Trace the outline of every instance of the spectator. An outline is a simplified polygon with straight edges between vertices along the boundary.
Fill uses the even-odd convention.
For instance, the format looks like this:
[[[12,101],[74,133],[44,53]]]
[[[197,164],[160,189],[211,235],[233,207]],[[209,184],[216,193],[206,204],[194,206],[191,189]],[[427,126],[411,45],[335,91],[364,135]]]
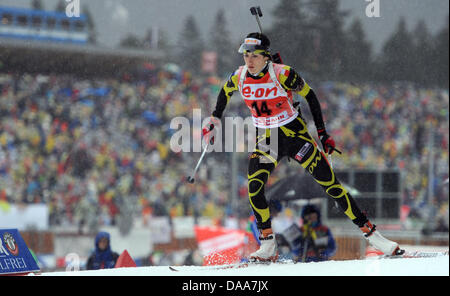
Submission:
[[[86,266],[87,270],[93,270],[114,268],[114,267],[119,256],[119,254],[111,250],[110,243],[110,237],[109,233],[105,232],[99,232],[95,239],[95,250],[89,257]]]
[[[321,223],[321,218],[320,211],[315,205],[308,205],[303,208],[302,213],[303,224],[300,228],[301,236],[299,240],[299,243],[293,251],[297,256],[298,260],[305,262],[310,262],[323,261],[327,260],[335,254],[336,250],[336,244],[333,236],[329,228]]]
[[[306,205],[302,210],[303,225],[300,227],[295,223],[292,224],[279,233],[276,233],[276,238],[280,253],[280,257],[284,259],[291,259],[295,261],[308,262],[326,261],[335,254],[336,248],[336,244],[333,236],[329,228],[321,223],[320,209],[313,205]]]

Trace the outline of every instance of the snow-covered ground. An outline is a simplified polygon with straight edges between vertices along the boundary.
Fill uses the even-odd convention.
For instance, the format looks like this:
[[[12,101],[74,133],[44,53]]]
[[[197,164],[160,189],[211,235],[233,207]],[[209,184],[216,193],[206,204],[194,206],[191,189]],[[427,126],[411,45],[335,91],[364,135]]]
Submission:
[[[216,269],[215,267],[199,266],[182,266],[174,267],[179,271],[171,271],[168,266],[143,267],[131,268],[122,268],[94,271],[63,272],[43,273],[42,276],[150,276],[256,276],[449,276],[449,255],[431,258],[378,259],[371,258],[364,260],[332,261],[313,263],[296,263],[263,265],[251,266],[243,268],[223,269]]]

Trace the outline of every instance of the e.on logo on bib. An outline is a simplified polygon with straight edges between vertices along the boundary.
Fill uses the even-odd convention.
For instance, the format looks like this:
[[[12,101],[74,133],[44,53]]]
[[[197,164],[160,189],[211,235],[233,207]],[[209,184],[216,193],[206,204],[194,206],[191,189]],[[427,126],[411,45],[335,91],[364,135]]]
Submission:
[[[276,98],[279,96],[278,92],[278,88],[272,83],[266,83],[268,84],[263,84],[245,85],[245,86],[242,90],[242,95],[247,99],[271,99]]]

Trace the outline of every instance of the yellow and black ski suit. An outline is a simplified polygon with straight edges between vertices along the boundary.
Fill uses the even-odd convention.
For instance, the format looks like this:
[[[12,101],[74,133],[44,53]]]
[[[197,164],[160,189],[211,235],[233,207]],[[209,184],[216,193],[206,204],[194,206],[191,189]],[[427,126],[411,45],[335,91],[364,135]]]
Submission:
[[[275,128],[259,129],[256,146],[250,156],[248,168],[248,186],[249,200],[257,221],[258,229],[264,229],[271,228],[271,218],[268,204],[264,194],[267,181],[271,173],[285,156],[292,158],[308,171],[319,184],[323,187],[324,191],[336,201],[340,208],[357,226],[362,227],[367,220],[365,214],[360,211],[351,195],[338,181],[324,153],[319,150],[315,141],[309,133],[304,119],[300,116],[286,124]],[[319,102],[314,92],[299,74],[289,66],[283,65],[284,71],[278,77],[278,81],[286,91],[296,92],[301,96],[305,98],[311,111],[317,129],[325,129]],[[219,93],[215,109],[211,115],[221,119],[224,110],[233,93],[239,90],[240,77],[239,70],[232,74]],[[274,154],[267,150],[267,145],[270,141],[271,135],[276,135],[278,139],[278,148]],[[261,79],[269,75],[267,66],[256,76],[250,76],[254,79]],[[252,75],[247,72],[247,76]]]

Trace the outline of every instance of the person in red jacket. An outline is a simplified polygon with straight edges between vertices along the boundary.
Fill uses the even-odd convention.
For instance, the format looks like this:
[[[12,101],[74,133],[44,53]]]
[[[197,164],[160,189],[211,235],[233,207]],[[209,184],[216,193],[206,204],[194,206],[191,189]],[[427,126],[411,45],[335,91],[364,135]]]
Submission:
[[[277,245],[271,225],[271,217],[269,207],[263,191],[270,175],[284,157],[292,158],[311,174],[314,179],[323,187],[324,191],[336,201],[341,209],[353,223],[359,227],[372,245],[387,254],[402,252],[397,243],[384,238],[358,207],[351,195],[340,183],[327,160],[326,154],[331,154],[335,149],[335,141],[327,132],[318,99],[314,91],[298,73],[290,66],[273,62],[270,50],[270,41],[263,33],[249,33],[238,50],[243,56],[245,65],[240,67],[231,75],[220,91],[215,108],[209,121],[203,128],[203,137],[206,142],[213,143],[215,133],[214,129],[219,123],[226,106],[234,92],[238,91],[241,95],[250,111],[259,136],[254,150],[250,157],[248,168],[248,179],[249,201],[257,221],[261,244],[259,249],[250,255],[250,260],[269,261],[275,261],[278,257]],[[311,111],[323,151],[319,147],[308,131],[306,124],[299,111],[294,105],[293,98],[294,92],[305,98]],[[274,140],[277,144],[276,150],[266,144]]]

